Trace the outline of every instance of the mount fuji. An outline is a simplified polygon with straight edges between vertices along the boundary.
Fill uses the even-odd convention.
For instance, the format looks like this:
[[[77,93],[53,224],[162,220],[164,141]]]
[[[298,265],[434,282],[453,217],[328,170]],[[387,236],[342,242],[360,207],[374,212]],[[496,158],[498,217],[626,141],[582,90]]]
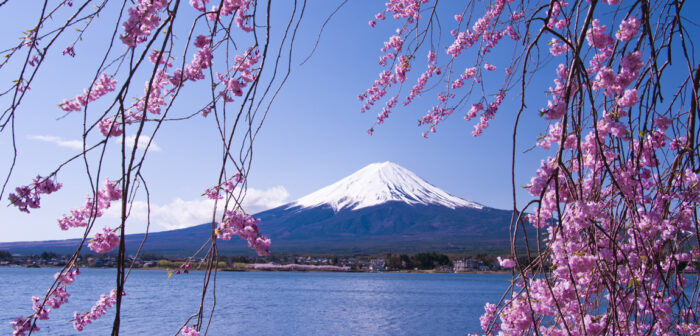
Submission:
[[[332,184],[287,204],[255,214],[260,220],[261,232],[272,239],[271,253],[328,253],[361,254],[369,253],[438,251],[447,253],[506,252],[510,251],[509,231],[512,211],[494,209],[452,195],[430,184],[412,172],[392,162],[371,164]],[[190,255],[210,236],[211,224],[203,224],[183,229],[150,233],[144,251],[169,255]],[[76,240],[14,243],[0,243],[0,249],[9,249],[14,253],[23,253],[47,251],[63,252],[63,248],[75,246]],[[244,241],[237,239],[217,242],[221,253],[229,254],[251,253]],[[144,234],[133,234],[126,237],[127,246],[137,247]]]
[[[482,210],[482,205],[453,196],[423,180],[412,172],[394,163],[387,161],[387,162],[371,164],[337,182],[305,196],[286,206],[289,207],[299,206],[305,208],[330,206],[336,213],[342,210],[357,210],[382,204],[388,202],[401,202],[411,205],[438,205],[453,209],[460,207],[468,207]]]
[[[512,211],[499,210],[454,196],[432,185],[400,165],[390,162],[371,164],[332,184],[280,207],[259,213],[255,216],[261,219],[261,229],[269,234],[277,248],[285,252],[304,252],[327,251],[343,253],[367,253],[436,251],[460,253],[471,252],[491,252],[510,251],[509,231]]]

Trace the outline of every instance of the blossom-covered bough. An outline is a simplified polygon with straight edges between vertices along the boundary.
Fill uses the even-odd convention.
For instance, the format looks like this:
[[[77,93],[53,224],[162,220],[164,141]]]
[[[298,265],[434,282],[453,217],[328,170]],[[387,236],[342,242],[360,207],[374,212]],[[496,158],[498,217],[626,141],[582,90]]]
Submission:
[[[57,220],[61,230],[83,230],[82,242],[43,297],[32,297],[33,307],[26,315],[10,322],[14,335],[30,334],[40,330],[40,320],[48,319],[52,311],[68,301],[70,287],[80,273],[77,260],[84,246],[96,253],[117,252],[116,286],[108,295],[96,296],[96,305],[74,314],[73,325],[79,332],[110,309],[116,310],[111,334],[119,335],[122,299],[126,295],[125,286],[132,266],[126,263],[125,228],[133,202],[138,199],[151,200],[147,180],[143,171],[153,140],[162,128],[174,123],[182,123],[209,116],[220,139],[221,156],[219,173],[202,196],[213,199],[211,236],[183,267],[187,274],[192,259],[203,258],[204,275],[201,300],[191,316],[175,334],[192,335],[205,334],[214,309],[205,307],[205,297],[213,295],[218,261],[217,240],[241,236],[261,256],[269,253],[270,242],[258,227],[258,220],[246,214],[241,205],[246,193],[252,155],[252,145],[275,97],[289,76],[294,39],[306,6],[306,0],[285,4],[286,21],[270,24],[270,13],[274,5],[271,1],[239,0],[191,0],[77,1],[44,1],[34,23],[29,25],[20,43],[3,47],[0,72],[15,79],[0,91],[0,98],[5,107],[0,114],[0,133],[11,140],[12,158],[2,160],[5,171],[0,197],[24,212],[40,207],[40,199],[48,203],[67,181],[58,182],[61,171],[69,166],[84,166],[84,175],[91,187],[84,205],[74,208]],[[41,175],[28,184],[12,189],[9,185],[19,156],[15,138],[16,116],[28,112],[22,109],[24,100],[33,99],[31,85],[40,73],[47,57],[79,57],[90,47],[82,36],[96,25],[113,25],[101,60],[84,92],[59,102],[54,119],[64,113],[61,121],[81,124],[82,151],[54,168],[41,167]],[[115,228],[103,226],[99,219],[109,207],[120,208],[121,220]],[[198,98],[196,109],[176,108],[179,96],[188,91]],[[0,12],[9,16],[7,8],[13,4],[0,0]],[[119,163],[119,170],[104,165],[106,160]],[[116,24],[105,21],[104,16],[116,18]],[[108,172],[117,172],[118,176],[105,177]],[[190,22],[181,22],[188,17],[194,17]],[[271,44],[271,35],[275,35],[275,44]],[[137,257],[147,237],[138,248]]]
[[[373,27],[395,20],[397,28],[381,49],[379,78],[360,97],[363,112],[382,108],[370,134],[397,108],[435,97],[435,105],[418,121],[428,137],[444,119],[459,112],[468,122],[478,118],[472,133],[480,136],[498,114],[513,117],[513,209],[511,258],[498,259],[502,266],[513,269],[514,282],[501,301],[487,304],[481,322],[484,334],[523,335],[700,335],[698,312],[700,290],[694,263],[700,256],[698,156],[700,66],[693,39],[698,30],[687,0],[665,1],[637,0],[467,0],[451,18],[448,44],[443,45],[445,22],[439,20],[441,2],[434,0],[388,0],[384,11],[376,14],[368,24]],[[5,172],[0,197],[27,214],[61,192],[60,172],[68,166],[83,166],[90,187],[86,201],[57,220],[61,230],[84,230],[82,242],[43,297],[34,297],[26,315],[10,322],[15,336],[39,331],[40,322],[70,299],[70,288],[80,272],[76,261],[84,245],[98,254],[117,250],[116,288],[108,295],[95,293],[96,305],[75,313],[72,324],[81,331],[108,309],[116,310],[112,334],[119,334],[122,299],[131,266],[125,264],[125,228],[134,200],[151,198],[143,169],[153,141],[164,126],[204,117],[213,118],[221,145],[221,168],[204,196],[214,200],[210,238],[182,268],[186,273],[193,258],[203,253],[206,268],[200,305],[175,333],[186,335],[206,334],[211,311],[203,304],[216,279],[217,239],[244,238],[259,254],[268,254],[270,241],[262,235],[257,222],[241,208],[252,158],[252,145],[272,101],[287,79],[294,37],[307,3],[295,0],[287,22],[270,25],[272,1],[236,0],[194,0],[74,1],[43,1],[36,19],[17,44],[1,47],[0,73],[15,79],[1,91],[0,133],[10,139],[12,159],[3,161]],[[80,57],[84,34],[104,20],[106,8],[118,13],[102,58],[84,92],[58,103],[57,111],[81,126],[82,151],[54,168],[42,168],[37,178],[13,189],[9,184],[18,160],[14,129],[24,101],[33,97],[32,84],[49,57]],[[516,200],[516,141],[536,144],[550,153],[526,187],[534,199],[523,204]],[[517,137],[523,115],[539,113],[546,134],[535,140]],[[117,151],[118,175],[106,177],[105,161],[112,155],[110,138],[122,139]],[[181,92],[197,93],[199,108],[183,111],[175,107]],[[121,222],[115,227],[104,227],[99,218],[112,206],[121,210]],[[533,225],[544,239],[526,239],[528,225]],[[187,31],[177,30],[186,16],[194,17]],[[273,25],[281,37],[274,46],[269,43]],[[0,13],[9,6],[10,0],[0,0]],[[514,102],[516,109],[502,110]]]
[[[512,258],[499,259],[501,266],[513,269],[514,282],[501,301],[487,304],[480,323],[485,335],[700,335],[698,274],[694,267],[700,258],[700,231],[697,207],[700,200],[700,160],[698,156],[700,63],[696,56],[698,28],[689,1],[609,0],[530,1],[500,0],[465,1],[462,12],[454,13],[448,45],[439,45],[441,34],[437,7],[444,3],[430,0],[392,0],[368,23],[373,27],[396,21],[396,33],[386,41],[379,62],[383,69],[375,83],[360,96],[363,111],[382,109],[370,133],[401,103],[408,105],[419,95],[435,97],[435,104],[419,122],[429,135],[448,116],[459,113],[468,121],[478,118],[472,134],[479,136],[498,113],[514,119],[512,172],[514,217],[511,224]],[[539,145],[549,153],[527,187],[534,200],[520,204],[516,198],[516,140]],[[518,137],[522,115],[539,113],[546,134],[535,140]],[[526,239],[526,227],[532,225],[544,239]],[[508,99],[518,108],[504,111],[501,107]],[[415,70],[417,81],[412,85],[407,74]],[[513,55],[504,59],[503,50]]]

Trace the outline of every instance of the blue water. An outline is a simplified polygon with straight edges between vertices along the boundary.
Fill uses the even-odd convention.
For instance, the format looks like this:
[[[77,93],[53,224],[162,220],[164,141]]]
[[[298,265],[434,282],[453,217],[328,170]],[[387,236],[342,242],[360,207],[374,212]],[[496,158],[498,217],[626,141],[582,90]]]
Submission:
[[[370,273],[218,272],[217,277],[216,308],[208,335],[462,335],[480,330],[478,319],[486,302],[497,302],[508,287],[509,274],[422,274]],[[168,279],[166,271],[134,270],[128,280],[122,314],[121,335],[173,335],[189,316],[196,313],[201,295],[202,273],[180,274]],[[51,313],[51,320],[37,322],[42,331],[36,335],[106,335],[110,333],[114,315],[113,310],[80,333],[74,330],[70,322],[74,311],[88,311],[101,294],[107,294],[114,286],[114,269],[81,269],[82,273],[68,290],[71,295],[69,302]],[[31,295],[40,296],[52,282],[55,269],[0,268],[0,334],[10,334],[9,322],[13,318],[31,313]]]

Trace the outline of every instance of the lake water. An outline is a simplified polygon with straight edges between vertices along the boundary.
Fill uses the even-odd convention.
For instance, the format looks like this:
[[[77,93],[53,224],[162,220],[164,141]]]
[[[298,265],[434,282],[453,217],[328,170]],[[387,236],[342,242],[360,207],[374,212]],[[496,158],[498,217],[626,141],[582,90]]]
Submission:
[[[510,274],[332,273],[252,272],[219,272],[217,276],[216,309],[208,335],[461,335],[479,330],[479,318],[486,302],[498,302],[509,284]],[[125,301],[122,310],[122,335],[173,335],[186,319],[197,311],[201,294],[203,272],[175,275],[169,280],[165,271],[134,270],[127,282]],[[88,311],[99,297],[115,287],[114,269],[81,269],[82,273],[68,290],[71,295],[69,302],[51,313],[51,320],[37,322],[42,331],[36,335],[106,335],[110,333],[114,315],[112,310],[81,332],[75,331],[70,322],[74,311]],[[10,334],[9,320],[31,313],[31,295],[40,296],[52,282],[56,269],[44,268],[36,269],[0,267],[0,334]]]

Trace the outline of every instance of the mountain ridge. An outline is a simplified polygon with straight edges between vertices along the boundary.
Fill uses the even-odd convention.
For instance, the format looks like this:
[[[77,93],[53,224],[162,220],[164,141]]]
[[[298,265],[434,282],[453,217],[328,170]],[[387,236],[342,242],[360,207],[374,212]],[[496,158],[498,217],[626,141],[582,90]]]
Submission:
[[[506,252],[510,250],[510,223],[513,211],[495,209],[454,196],[430,184],[410,171],[389,161],[371,164],[336,182],[289,203],[255,214],[260,220],[260,232],[272,240],[271,253],[297,254],[302,253],[322,254],[327,253],[358,254],[369,253],[400,252],[404,253],[434,251],[453,253]],[[150,233],[142,251],[177,256],[187,256],[197,250],[211,235],[211,222],[182,229]],[[0,249],[9,249],[14,253],[39,253],[46,251],[71,253],[80,240],[0,243]],[[235,238],[230,241],[216,241],[221,254],[253,254],[244,241]],[[128,253],[134,253],[145,234],[130,234],[125,237]]]

